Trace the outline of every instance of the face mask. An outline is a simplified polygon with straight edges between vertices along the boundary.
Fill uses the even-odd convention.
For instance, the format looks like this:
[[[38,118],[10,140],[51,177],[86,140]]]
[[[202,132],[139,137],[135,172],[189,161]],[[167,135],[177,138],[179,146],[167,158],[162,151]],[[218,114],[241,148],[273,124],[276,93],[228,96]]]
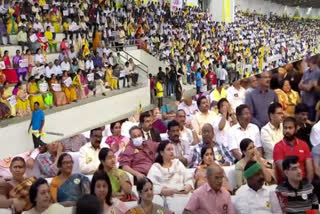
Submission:
[[[133,138],[132,140],[135,147],[138,147],[142,145],[143,144],[143,140],[142,135],[141,137]]]

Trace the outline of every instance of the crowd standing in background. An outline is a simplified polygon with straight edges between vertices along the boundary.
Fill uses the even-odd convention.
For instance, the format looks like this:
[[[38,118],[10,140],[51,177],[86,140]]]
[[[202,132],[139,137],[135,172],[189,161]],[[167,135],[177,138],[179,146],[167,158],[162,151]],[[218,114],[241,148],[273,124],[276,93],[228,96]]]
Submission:
[[[111,50],[111,46],[116,45],[117,51],[121,51],[127,42],[135,45],[167,63],[167,68],[159,68],[157,75],[149,77],[151,93],[157,97],[159,107],[111,124],[93,129],[86,135],[79,135],[43,146],[39,137],[35,142],[39,143],[34,150],[0,161],[0,208],[10,209],[17,213],[71,213],[73,208],[78,213],[92,213],[116,214],[200,213],[303,213],[307,210],[318,210],[320,193],[320,98],[320,55],[316,55],[318,49],[319,21],[305,20],[238,12],[234,23],[226,25],[213,22],[210,15],[197,8],[187,8],[171,12],[168,4],[124,2],[120,5],[111,1],[98,1],[89,5],[86,1],[56,2],[48,2],[42,0],[30,6],[30,2],[3,4],[1,11],[8,12],[3,22],[6,29],[0,37],[18,33],[19,43],[22,47],[29,46],[23,56],[29,60],[26,67],[20,66],[21,53],[17,51],[12,67],[8,52],[4,52],[3,61],[6,67],[1,70],[2,90],[0,108],[3,117],[18,115],[23,116],[33,113],[31,127],[41,132],[45,121],[42,109],[70,103],[88,95],[89,91],[95,95],[97,87],[106,96],[106,86],[111,89],[119,88],[119,80],[123,81],[122,87],[135,86],[138,78],[133,60],[122,62],[119,53]],[[64,33],[66,38],[59,45],[59,58],[52,63],[45,60],[48,52],[58,49],[55,34]],[[183,84],[195,84],[197,91],[196,97],[183,97]],[[163,96],[176,96],[177,102],[163,105]],[[10,90],[10,83],[17,83],[15,90]],[[29,81],[24,85],[25,77]]]

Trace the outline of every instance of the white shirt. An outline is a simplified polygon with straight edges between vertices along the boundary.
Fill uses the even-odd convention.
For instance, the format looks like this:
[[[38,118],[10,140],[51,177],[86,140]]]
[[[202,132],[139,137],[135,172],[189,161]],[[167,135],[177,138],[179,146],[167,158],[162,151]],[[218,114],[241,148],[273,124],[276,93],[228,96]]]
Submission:
[[[44,29],[41,23],[39,21],[38,23],[34,23],[33,26],[34,29],[40,31],[40,32],[44,32]]]
[[[184,127],[184,128],[181,132],[180,136],[180,140],[186,142],[190,145],[192,145],[193,141],[193,135],[191,129],[190,129],[186,127]]]
[[[54,74],[54,70],[52,66],[51,69],[48,65],[46,68],[45,75],[47,78],[51,78],[51,75]]]
[[[276,186],[275,185],[271,186],[267,186],[263,185],[262,188],[257,191],[252,190],[247,184],[242,186],[238,189],[236,193],[233,201],[234,207],[237,213],[240,214],[282,214],[281,210],[275,191]]]
[[[195,114],[199,111],[197,105],[196,101],[192,101],[192,104],[189,106],[185,104],[185,102],[180,103],[178,107],[178,110],[183,109],[185,111],[186,115],[186,122],[189,123],[191,122]]]
[[[254,143],[255,147],[261,147],[261,142],[259,128],[255,124],[249,123],[246,130],[243,130],[239,123],[231,127],[228,134],[228,145],[229,151],[233,150],[234,149],[239,149],[240,153],[240,143],[243,139],[247,138],[251,139]]]
[[[71,66],[69,62],[64,62],[64,60],[61,64],[61,67],[62,71],[70,71],[71,70]]]
[[[36,65],[39,61],[40,64],[44,64],[45,60],[44,56],[41,54],[36,54],[35,57],[35,61]]]
[[[281,123],[280,126],[277,130],[269,121],[261,130],[261,143],[265,153],[264,158],[269,161],[273,160],[273,149],[276,143],[280,142],[283,138],[283,126]]]
[[[217,69],[217,79],[220,80],[226,80],[226,78],[228,74],[226,70],[222,68],[218,68],[220,69]]]
[[[99,157],[98,157],[100,150],[101,149],[94,149],[91,143],[87,143],[80,148],[79,155],[79,160],[80,172],[83,174],[92,174],[97,170],[100,163]]]
[[[223,145],[227,148],[228,148],[228,134],[231,127],[230,125],[230,121],[226,121],[225,126],[222,130],[219,130],[219,124],[223,116],[221,115],[223,114],[219,114],[215,120],[214,119],[213,125],[215,137],[215,140],[218,144]]]
[[[316,123],[312,128],[310,136],[310,141],[313,146],[317,146],[320,142],[320,121]]]
[[[62,70],[60,65],[56,66],[55,64],[53,67],[53,71],[56,76],[61,75],[62,75]]]
[[[93,60],[87,60],[86,63],[86,70],[90,70],[89,69],[93,70],[94,68]]]
[[[228,88],[226,92],[227,92],[227,99],[229,102],[233,110],[235,110],[239,105],[244,104],[245,100],[245,98],[246,90],[242,87],[238,90],[234,87],[232,86]]]

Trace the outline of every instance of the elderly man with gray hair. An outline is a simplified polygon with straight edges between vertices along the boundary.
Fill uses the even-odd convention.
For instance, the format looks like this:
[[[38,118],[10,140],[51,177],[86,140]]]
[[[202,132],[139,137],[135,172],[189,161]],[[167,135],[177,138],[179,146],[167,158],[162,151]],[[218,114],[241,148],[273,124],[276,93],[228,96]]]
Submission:
[[[222,187],[223,182],[224,174],[222,167],[217,164],[213,164],[208,166],[206,176],[208,182],[200,187],[194,191],[187,204],[184,210],[183,214],[216,214],[224,213],[225,214],[235,214],[231,200],[230,194],[227,190]]]

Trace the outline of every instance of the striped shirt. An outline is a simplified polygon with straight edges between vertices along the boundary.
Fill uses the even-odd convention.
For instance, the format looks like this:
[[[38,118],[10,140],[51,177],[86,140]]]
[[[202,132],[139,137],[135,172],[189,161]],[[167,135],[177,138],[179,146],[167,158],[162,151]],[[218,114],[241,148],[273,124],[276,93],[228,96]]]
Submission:
[[[316,196],[313,192],[314,188],[312,184],[301,182],[299,188],[300,189],[296,189],[290,185],[290,183],[286,180],[276,188],[276,193],[282,210],[288,214],[303,214],[307,213],[304,211],[314,209],[318,210],[318,201]]]

